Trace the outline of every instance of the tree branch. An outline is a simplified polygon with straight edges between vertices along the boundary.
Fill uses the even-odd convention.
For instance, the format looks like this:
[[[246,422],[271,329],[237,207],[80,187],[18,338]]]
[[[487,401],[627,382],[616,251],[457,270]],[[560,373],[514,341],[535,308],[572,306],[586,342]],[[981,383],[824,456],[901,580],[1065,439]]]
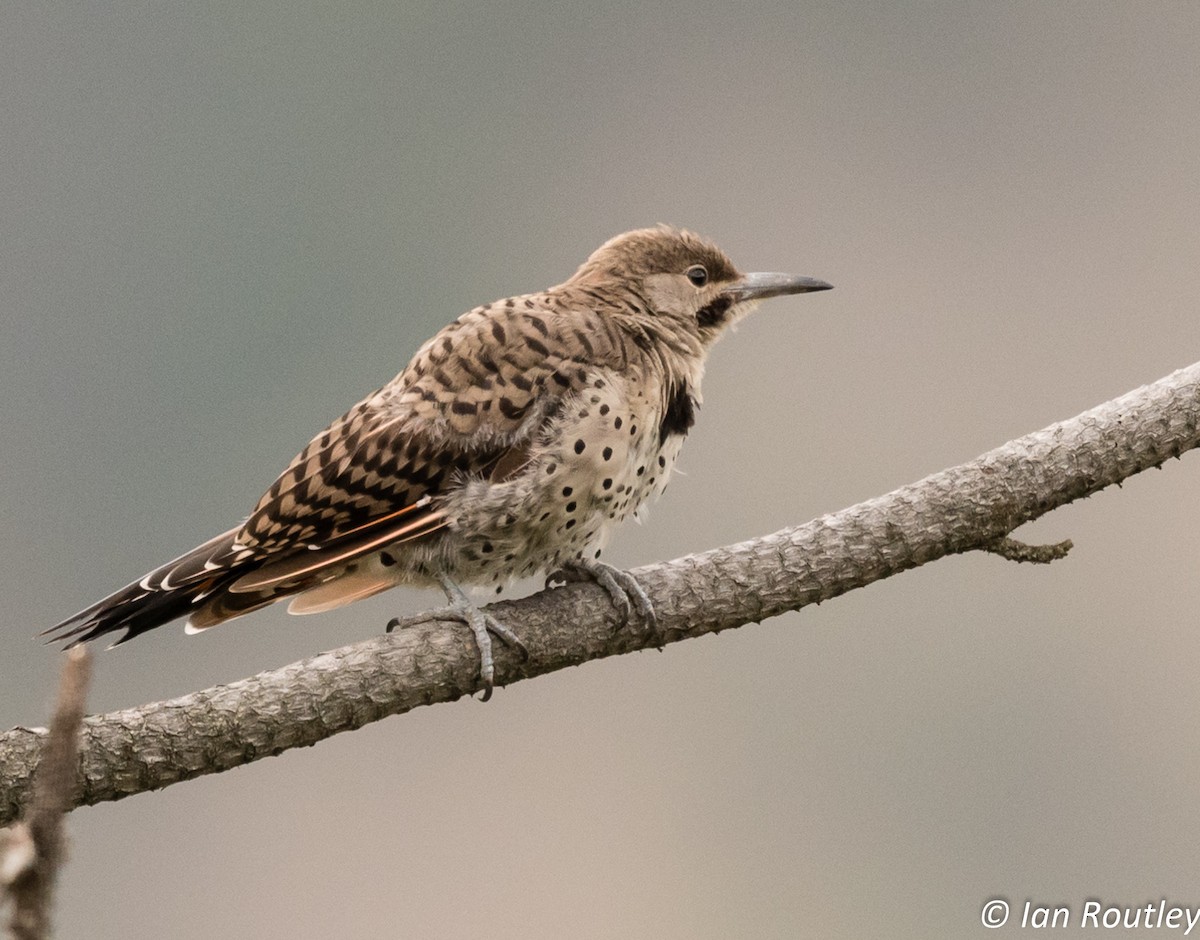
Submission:
[[[1048,545],[1031,545],[1006,536],[989,545],[982,546],[983,549],[1015,562],[1025,562],[1039,564],[1047,564],[1065,557],[1074,546],[1071,539]]]
[[[50,915],[54,886],[65,855],[65,842],[62,824],[63,815],[77,804],[79,730],[83,717],[91,669],[90,655],[82,646],[68,652],[62,675],[56,708],[36,770],[33,796],[25,818],[10,829],[0,831],[0,899],[6,891],[12,902],[12,915],[9,929],[14,940],[40,940],[50,935]]]
[[[982,549],[1025,560],[1051,560],[1045,552],[1003,542],[1017,526],[1200,445],[1200,362],[1073,418],[1013,441],[968,462],[834,514],[753,540],[634,570],[655,605],[660,628],[651,636],[633,624],[621,630],[605,593],[595,584],[572,584],[517,601],[494,604],[488,610],[519,633],[530,651],[526,661],[497,643],[496,680],[501,685],[597,659],[736,627],[807,606],[950,554]],[[113,800],[201,775],[219,772],[428,704],[458,699],[479,689],[478,658],[468,632],[417,615],[397,630],[256,676],[175,699],[85,719],[81,762],[85,782],[78,803]],[[0,736],[0,823],[14,818],[28,790],[28,781],[43,746],[44,733],[19,728]]]

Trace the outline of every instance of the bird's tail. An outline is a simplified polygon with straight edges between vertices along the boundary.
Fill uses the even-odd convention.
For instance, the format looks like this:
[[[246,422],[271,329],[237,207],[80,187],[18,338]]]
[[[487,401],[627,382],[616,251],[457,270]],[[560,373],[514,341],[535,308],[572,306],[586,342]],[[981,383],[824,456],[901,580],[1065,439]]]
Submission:
[[[116,646],[134,637],[194,611],[216,592],[222,592],[227,585],[246,572],[238,562],[237,527],[210,540],[43,632],[48,642],[65,642],[69,647],[117,631],[126,631],[111,645]],[[277,598],[256,598],[255,608],[266,605]],[[230,615],[235,616],[253,609],[248,607]]]

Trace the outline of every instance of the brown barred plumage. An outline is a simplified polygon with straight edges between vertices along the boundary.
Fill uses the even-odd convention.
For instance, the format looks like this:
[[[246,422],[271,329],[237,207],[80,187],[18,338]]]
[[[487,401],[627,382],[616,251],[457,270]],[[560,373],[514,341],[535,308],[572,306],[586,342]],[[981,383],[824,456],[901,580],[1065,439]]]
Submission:
[[[569,281],[543,292],[506,299],[472,309],[426,342],[397,377],[348,411],[309,443],[265,493],[243,523],[46,631],[53,639],[79,642],[124,629],[120,642],[186,614],[190,631],[206,628],[291,596],[293,613],[327,610],[402,583],[441,584],[458,604],[457,581],[494,586],[524,576],[573,567],[598,577],[618,601],[630,593],[648,615],[649,605],[632,579],[594,561],[611,528],[664,488],[698,402],[705,357],[716,338],[766,296],[828,289],[823,281],[785,275],[742,275],[714,244],[685,231],[662,226],[619,235],[597,250]],[[485,684],[490,685],[490,653],[481,615],[472,608],[461,611],[481,646]]]

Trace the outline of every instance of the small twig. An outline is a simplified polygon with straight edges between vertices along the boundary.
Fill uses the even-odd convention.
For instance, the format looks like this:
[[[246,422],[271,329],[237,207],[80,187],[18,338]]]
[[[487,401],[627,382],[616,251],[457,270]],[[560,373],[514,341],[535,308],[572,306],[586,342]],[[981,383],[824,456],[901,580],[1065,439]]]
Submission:
[[[1031,545],[1009,537],[1003,537],[983,547],[983,550],[996,554],[1010,561],[1047,564],[1066,557],[1074,543],[1069,539],[1053,544]]]
[[[63,814],[76,804],[80,780],[78,764],[79,739],[91,669],[91,656],[84,647],[75,647],[68,652],[61,680],[56,708],[42,757],[37,767],[32,797],[23,820],[7,830],[0,830],[0,900],[6,892],[13,903],[9,931],[14,940],[42,940],[50,935],[50,914],[54,885],[65,855],[65,841],[62,823]]]

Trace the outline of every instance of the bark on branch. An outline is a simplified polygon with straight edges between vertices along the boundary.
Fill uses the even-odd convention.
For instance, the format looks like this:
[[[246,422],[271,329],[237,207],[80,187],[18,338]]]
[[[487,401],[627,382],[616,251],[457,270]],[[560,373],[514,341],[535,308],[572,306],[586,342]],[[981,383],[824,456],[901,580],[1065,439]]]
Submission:
[[[1017,526],[1200,445],[1200,362],[1071,419],[1010,442],[971,461],[845,510],[753,540],[634,570],[655,604],[660,628],[650,636],[633,624],[620,630],[604,590],[593,584],[572,584],[488,609],[518,632],[529,649],[528,661],[496,643],[496,680],[502,685],[585,662],[744,625],[816,603],[950,554],[985,549],[1015,560],[1048,561],[1064,552],[1065,547],[1029,548],[1006,538]],[[78,804],[111,800],[248,763],[423,705],[452,700],[479,690],[478,658],[468,631],[415,616],[402,629],[249,678],[175,699],[85,719],[80,760],[84,782]],[[0,736],[0,824],[15,818],[29,791],[29,780],[44,745],[44,733],[19,728]]]
[[[62,821],[64,814],[77,804],[79,730],[84,714],[87,689],[90,679],[90,654],[81,646],[67,652],[56,708],[36,772],[32,798],[24,819],[10,829],[0,830],[0,903],[8,895],[12,909],[8,930],[13,940],[42,940],[50,936],[51,909],[55,883],[66,853]]]

